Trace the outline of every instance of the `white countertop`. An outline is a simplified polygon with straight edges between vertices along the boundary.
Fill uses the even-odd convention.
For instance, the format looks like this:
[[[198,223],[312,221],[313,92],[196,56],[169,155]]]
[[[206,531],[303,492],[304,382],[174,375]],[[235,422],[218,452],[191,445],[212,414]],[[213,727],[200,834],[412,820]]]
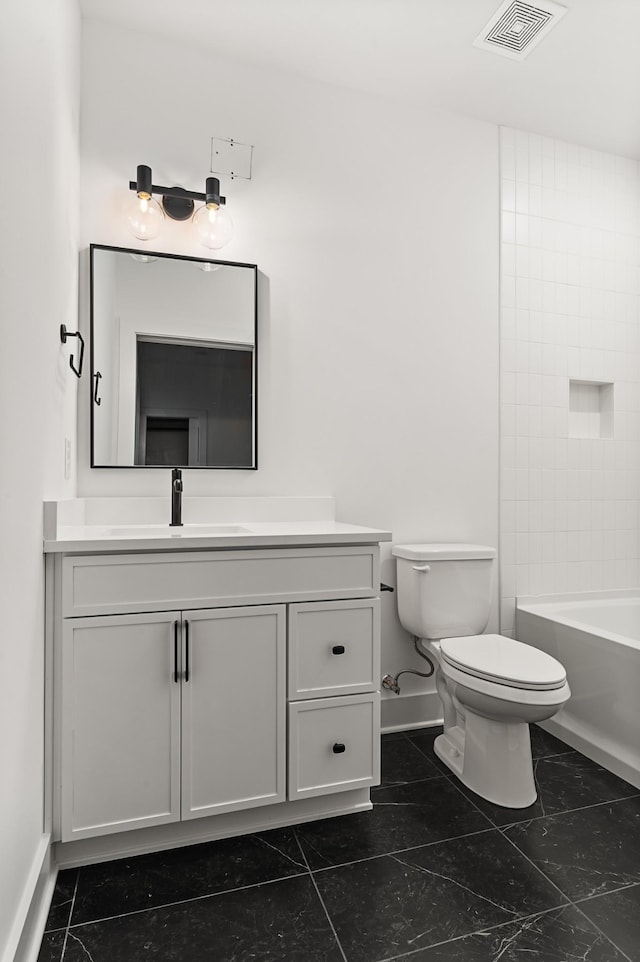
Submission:
[[[185,523],[182,527],[172,527],[167,523],[129,523],[119,523],[106,518],[100,523],[63,523],[73,518],[59,510],[53,520],[48,509],[45,513],[44,553],[71,553],[215,549],[243,549],[277,546],[357,545],[391,541],[392,535],[388,531],[343,523],[327,518],[307,520],[232,521],[222,517],[206,521]]]

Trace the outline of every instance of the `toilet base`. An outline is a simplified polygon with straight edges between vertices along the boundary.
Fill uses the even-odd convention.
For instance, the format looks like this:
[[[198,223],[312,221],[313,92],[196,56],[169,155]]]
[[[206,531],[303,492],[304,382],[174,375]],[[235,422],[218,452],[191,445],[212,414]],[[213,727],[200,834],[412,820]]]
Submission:
[[[478,795],[490,802],[506,808],[525,808],[534,803],[537,795],[533,773],[529,727],[527,723],[497,721],[479,716],[465,706],[465,727],[453,726],[435,739],[434,748],[437,755],[460,780],[466,786]]]

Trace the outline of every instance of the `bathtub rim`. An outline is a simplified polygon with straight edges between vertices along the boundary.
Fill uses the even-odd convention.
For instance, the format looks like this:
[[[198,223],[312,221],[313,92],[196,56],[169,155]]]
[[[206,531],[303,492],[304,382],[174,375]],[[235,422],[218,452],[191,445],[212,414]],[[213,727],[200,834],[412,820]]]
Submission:
[[[586,634],[636,650],[640,650],[640,638],[635,638],[592,625],[575,617],[566,617],[562,613],[583,603],[587,607],[599,607],[608,602],[623,601],[640,604],[640,590],[629,589],[609,592],[604,591],[583,593],[516,597],[516,616],[518,611],[536,616],[546,621],[560,624],[566,627],[573,628]]]

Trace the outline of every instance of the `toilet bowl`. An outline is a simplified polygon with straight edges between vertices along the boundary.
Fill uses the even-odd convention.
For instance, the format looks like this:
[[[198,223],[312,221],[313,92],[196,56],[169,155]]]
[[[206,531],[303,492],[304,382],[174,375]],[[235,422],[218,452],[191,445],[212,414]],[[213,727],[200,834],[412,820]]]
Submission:
[[[436,689],[443,706],[444,731],[433,743],[437,755],[465,785],[490,802],[509,808],[529,807],[537,798],[530,745],[529,723],[551,718],[571,696],[563,666],[548,654],[498,634],[482,634],[488,622],[491,596],[491,570],[496,549],[480,545],[458,544],[412,544],[394,546],[393,553],[397,559],[398,611],[402,625],[417,639],[417,643],[436,663]]]
[[[530,745],[529,723],[542,721],[554,715],[569,698],[570,692],[563,666],[549,655],[501,635],[487,634],[420,643],[438,664],[436,683],[445,714],[444,732],[435,740],[434,749],[442,761],[455,773],[462,783],[487,800],[504,807],[517,808],[530,806],[537,798]]]

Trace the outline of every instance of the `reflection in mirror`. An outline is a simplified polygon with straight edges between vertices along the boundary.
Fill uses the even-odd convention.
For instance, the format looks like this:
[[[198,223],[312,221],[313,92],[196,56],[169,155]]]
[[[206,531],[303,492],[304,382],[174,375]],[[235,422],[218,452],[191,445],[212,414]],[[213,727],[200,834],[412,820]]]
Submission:
[[[165,255],[91,245],[91,374],[96,387],[91,400],[92,467],[132,467],[144,466],[256,468],[256,266]]]

